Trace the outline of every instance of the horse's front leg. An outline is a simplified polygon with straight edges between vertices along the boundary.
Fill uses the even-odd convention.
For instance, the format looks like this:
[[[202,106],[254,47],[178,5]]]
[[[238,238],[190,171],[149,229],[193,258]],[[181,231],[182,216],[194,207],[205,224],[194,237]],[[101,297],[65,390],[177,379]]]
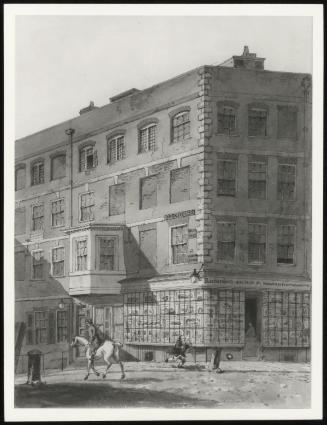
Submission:
[[[87,380],[89,376],[90,372],[91,363],[91,359],[88,359],[87,368],[87,374],[84,378],[84,380]]]
[[[125,374],[123,364],[120,360],[118,362],[120,366],[122,375],[121,376],[121,380],[125,378]]]
[[[90,360],[90,366],[93,371],[96,375],[96,376],[100,376],[100,373],[95,369],[94,362],[94,357],[93,360]]]

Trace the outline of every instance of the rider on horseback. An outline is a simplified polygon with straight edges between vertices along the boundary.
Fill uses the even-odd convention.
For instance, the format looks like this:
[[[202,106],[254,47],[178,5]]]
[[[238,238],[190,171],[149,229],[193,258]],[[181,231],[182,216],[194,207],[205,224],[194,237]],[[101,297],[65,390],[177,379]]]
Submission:
[[[103,344],[104,340],[104,338],[99,328],[95,325],[91,319],[87,319],[86,321],[87,327],[88,337],[91,348],[91,362],[93,363],[95,356],[96,352],[101,345]]]

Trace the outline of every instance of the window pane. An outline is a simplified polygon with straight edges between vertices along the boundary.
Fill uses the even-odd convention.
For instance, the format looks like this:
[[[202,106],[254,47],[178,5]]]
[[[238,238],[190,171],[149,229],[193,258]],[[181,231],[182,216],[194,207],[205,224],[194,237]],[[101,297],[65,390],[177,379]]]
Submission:
[[[218,129],[219,133],[226,134],[230,134],[236,131],[236,116],[235,109],[230,107],[221,107],[218,114]]]
[[[218,196],[235,196],[236,192],[236,161],[230,161],[218,160]]]
[[[64,249],[63,247],[59,247],[52,250],[52,262],[53,272],[53,276],[63,276],[64,274]]]
[[[173,118],[172,127],[173,134],[172,137],[172,143],[181,141],[182,140],[189,136],[190,132],[190,127],[189,112],[184,112],[182,113],[177,115]]]
[[[171,229],[171,238],[172,254],[172,258],[173,264],[186,263],[188,262],[188,226],[188,225],[175,227]]]
[[[277,189],[278,193],[278,200],[295,200],[295,187],[296,171],[296,167],[294,164],[290,165],[286,164],[278,164],[278,185]]]
[[[257,263],[261,264],[265,263],[266,257],[266,225],[260,224],[255,224],[251,223],[248,227],[248,263]]]
[[[90,193],[82,194],[80,200],[81,205],[80,209],[81,213],[81,221],[90,221],[94,220],[94,194],[95,193],[91,192]]]
[[[249,162],[248,167],[248,191],[250,199],[266,199],[266,164],[264,163]]]
[[[277,242],[277,262],[281,264],[294,264],[294,254],[295,248],[294,250],[295,240],[295,225],[278,225]]]
[[[39,205],[41,206],[37,206],[33,207],[32,227],[34,231],[41,230],[43,230],[44,218],[44,214],[43,205]]]
[[[141,209],[144,209],[156,206],[157,204],[157,177],[155,176],[149,176],[151,177],[143,178],[141,181]]]
[[[171,172],[170,199],[171,203],[184,201],[190,199],[190,171],[189,167],[185,167],[176,170],[172,170]]]
[[[52,225],[53,227],[62,226],[64,225],[64,200],[62,199],[52,203]]]
[[[100,238],[100,270],[114,270],[114,239],[112,239]]]
[[[235,251],[235,223],[217,223],[217,227],[218,233],[217,237],[218,241],[218,261],[234,261]]]

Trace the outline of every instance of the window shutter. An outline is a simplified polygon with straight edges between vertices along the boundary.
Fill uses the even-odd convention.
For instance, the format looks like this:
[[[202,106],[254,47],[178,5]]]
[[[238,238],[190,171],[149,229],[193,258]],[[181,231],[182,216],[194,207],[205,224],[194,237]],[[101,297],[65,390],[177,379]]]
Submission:
[[[34,313],[32,312],[28,312],[26,315],[26,345],[33,345],[34,343],[35,338],[34,329]]]
[[[98,159],[97,152],[95,149],[93,152],[93,167],[96,167],[98,164]]]
[[[50,310],[49,312],[48,319],[49,323],[48,332],[49,330],[48,337],[48,344],[55,344],[56,328],[56,311],[54,310]]]

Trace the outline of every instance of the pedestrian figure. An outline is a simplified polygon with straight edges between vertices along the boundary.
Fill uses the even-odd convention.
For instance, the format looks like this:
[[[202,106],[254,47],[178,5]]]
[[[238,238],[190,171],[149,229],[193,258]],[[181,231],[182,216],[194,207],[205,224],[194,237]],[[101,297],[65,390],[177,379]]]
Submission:
[[[212,354],[210,362],[210,370],[215,370],[217,374],[218,373],[223,373],[223,370],[218,366],[220,366],[220,362],[222,350],[222,348],[218,347],[216,347],[214,352]]]
[[[178,368],[182,368],[186,361],[186,352],[191,346],[190,342],[186,342],[185,338],[181,336],[179,336],[172,350],[173,357],[172,358],[174,361],[178,360],[178,364],[177,366]],[[166,359],[167,363],[169,359]]]
[[[252,324],[253,323],[249,322],[247,331],[246,332],[246,337],[247,337],[251,338],[256,337],[256,333],[255,329]]]

